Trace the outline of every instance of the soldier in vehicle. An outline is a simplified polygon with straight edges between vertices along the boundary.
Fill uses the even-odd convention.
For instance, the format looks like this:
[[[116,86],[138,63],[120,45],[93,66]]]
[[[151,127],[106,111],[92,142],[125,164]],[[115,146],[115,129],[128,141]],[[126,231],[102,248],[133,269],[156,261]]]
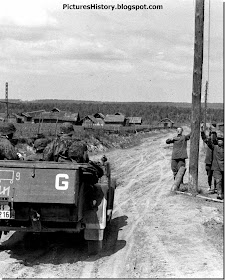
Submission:
[[[207,146],[206,150],[205,163],[205,167],[208,179],[209,190],[207,191],[214,193],[215,193],[216,189],[216,181],[214,177],[214,185],[212,188],[213,169],[212,171],[213,154],[213,150],[212,150]],[[212,130],[210,127],[209,137],[206,137],[204,130],[204,128],[202,125],[201,130],[201,137],[203,141],[207,144],[209,140],[214,144],[218,143],[217,142],[217,135],[216,131],[212,131]]]
[[[30,161],[42,161],[43,159],[43,152],[48,143],[48,139],[44,138],[40,138],[42,139],[36,139],[34,143],[34,146],[35,154],[30,155],[25,158],[25,160]]]
[[[183,129],[182,127],[178,127],[177,130],[177,136],[174,137],[166,140],[166,143],[169,144],[173,143],[173,147],[171,164],[171,168],[173,173],[174,178],[174,180],[180,167],[183,166],[185,167],[186,164],[185,161],[188,157],[187,154],[187,142],[190,138],[190,134],[186,135],[182,135],[183,133]]]
[[[15,126],[11,123],[2,123],[0,126],[0,160],[19,160],[19,155],[18,155],[16,150],[12,143],[10,141],[12,138],[16,130]]]
[[[89,160],[87,152],[87,145],[82,141],[81,140],[72,138],[72,137],[74,133],[74,129],[72,124],[68,122],[66,122],[61,125],[60,129],[60,133],[57,138],[57,139],[54,140],[49,144],[47,146],[44,150],[43,155],[43,160],[48,161],[64,162],[65,161],[73,161],[73,160],[79,163],[82,163],[90,161]]]

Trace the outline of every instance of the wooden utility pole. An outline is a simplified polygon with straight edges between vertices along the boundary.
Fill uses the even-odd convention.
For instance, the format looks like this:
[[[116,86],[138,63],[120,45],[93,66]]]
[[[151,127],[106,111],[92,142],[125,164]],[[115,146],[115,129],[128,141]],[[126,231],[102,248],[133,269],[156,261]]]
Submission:
[[[206,132],[206,128],[207,114],[207,101],[208,87],[208,81],[206,81],[205,90],[205,96],[204,111],[204,132]]]
[[[5,87],[5,96],[6,110],[6,121],[7,123],[9,118],[9,114],[8,99],[8,82],[6,82]]]
[[[191,128],[190,148],[189,171],[189,192],[194,193],[198,193],[198,170],[199,148],[200,133],[201,109],[201,98],[202,76],[203,52],[203,44],[204,22],[204,0],[196,0],[195,11],[195,31],[194,54],[193,81],[192,92],[192,105]]]

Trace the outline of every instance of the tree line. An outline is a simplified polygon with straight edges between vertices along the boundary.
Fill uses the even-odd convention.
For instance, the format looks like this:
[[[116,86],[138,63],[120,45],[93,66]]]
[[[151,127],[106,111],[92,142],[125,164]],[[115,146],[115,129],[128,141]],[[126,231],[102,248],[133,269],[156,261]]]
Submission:
[[[118,103],[114,102],[79,102],[71,101],[69,102],[65,101],[63,102],[55,100],[50,101],[52,102],[45,101],[41,102],[23,102],[15,104],[9,104],[9,114],[15,113],[19,114],[23,112],[35,111],[43,109],[49,112],[52,108],[56,107],[62,110],[74,113],[79,113],[80,117],[82,118],[88,115],[91,115],[100,112],[104,114],[115,114],[117,111],[123,114],[127,117],[142,117],[143,124],[150,124],[158,122],[164,118],[168,118],[177,123],[185,123],[189,124],[191,119],[191,107],[176,106],[161,104],[157,103],[157,105],[153,103],[135,102],[122,102]],[[223,116],[224,116],[222,108],[208,108],[207,113],[207,122],[223,122]],[[5,104],[0,103],[0,112],[5,112],[6,108]],[[202,109],[202,122],[204,119],[204,106]]]

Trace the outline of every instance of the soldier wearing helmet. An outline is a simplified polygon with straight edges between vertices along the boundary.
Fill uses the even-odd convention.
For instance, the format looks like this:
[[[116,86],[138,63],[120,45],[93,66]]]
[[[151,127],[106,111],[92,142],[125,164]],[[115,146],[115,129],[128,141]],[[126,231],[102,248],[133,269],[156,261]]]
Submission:
[[[48,143],[48,139],[44,138],[39,138],[41,139],[36,139],[34,142],[34,146],[35,154],[33,154],[25,158],[25,160],[32,161],[39,161],[43,160],[43,152]]]
[[[60,128],[60,132],[57,139],[53,140],[44,150],[43,155],[43,160],[48,161],[54,161],[58,162],[69,161],[75,161],[80,163],[83,162],[88,162],[89,160],[87,154],[87,148],[86,144],[82,141],[77,139],[72,138],[72,137],[74,133],[74,129],[72,124],[68,122],[66,122],[62,124]]]
[[[10,141],[12,138],[16,130],[15,126],[11,123],[1,123],[0,126],[0,160],[18,160],[19,158],[19,157],[15,148]]]

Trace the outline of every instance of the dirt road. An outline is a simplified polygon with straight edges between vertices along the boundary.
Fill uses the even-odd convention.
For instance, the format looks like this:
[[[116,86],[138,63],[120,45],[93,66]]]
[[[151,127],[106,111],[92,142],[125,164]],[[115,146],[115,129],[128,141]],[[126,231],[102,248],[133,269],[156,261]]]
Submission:
[[[95,256],[89,256],[87,252],[87,244],[78,235],[70,234],[49,234],[43,238],[46,245],[39,249],[33,250],[25,250],[23,244],[25,233],[11,233],[3,237],[1,241],[0,262],[0,277],[39,278],[43,277],[56,278],[110,278],[114,277],[123,278],[157,278],[170,278],[223,277],[223,250],[222,246],[223,230],[222,204],[195,199],[184,195],[174,195],[169,192],[172,185],[172,173],[170,169],[171,146],[165,144],[165,139],[171,136],[174,132],[167,132],[153,133],[151,138],[146,138],[141,145],[133,148],[113,151],[105,154],[113,164],[113,172],[117,179],[118,187],[116,191],[114,212],[110,227],[106,233],[103,251]],[[203,171],[201,184],[206,186],[206,179]],[[200,165],[200,169],[204,169],[203,160]],[[189,180],[185,174],[185,181]]]

